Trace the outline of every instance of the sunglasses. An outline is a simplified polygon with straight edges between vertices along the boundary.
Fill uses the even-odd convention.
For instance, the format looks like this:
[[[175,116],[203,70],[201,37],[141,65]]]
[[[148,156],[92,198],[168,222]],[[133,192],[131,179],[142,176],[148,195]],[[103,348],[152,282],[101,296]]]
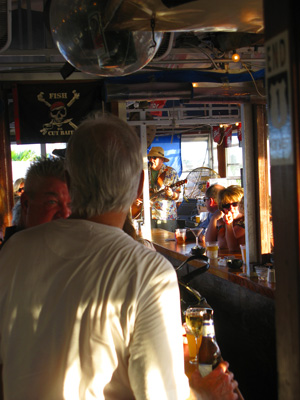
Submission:
[[[234,202],[230,203],[222,204],[222,208],[224,209],[228,209],[229,210],[231,206],[236,207],[238,206],[239,202]]]
[[[152,156],[147,159],[151,160],[151,159],[155,160],[160,157],[152,157]]]
[[[18,191],[20,193],[24,191],[24,188],[19,188]]]

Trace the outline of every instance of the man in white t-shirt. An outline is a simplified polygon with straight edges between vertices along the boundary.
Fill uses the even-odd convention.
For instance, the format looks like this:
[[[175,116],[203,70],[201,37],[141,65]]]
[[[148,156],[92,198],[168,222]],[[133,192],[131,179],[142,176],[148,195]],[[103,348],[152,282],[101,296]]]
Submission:
[[[85,120],[69,140],[66,157],[66,171],[72,205],[71,218],[57,220],[27,229],[14,235],[1,250],[0,265],[0,353],[4,398],[18,400],[40,400],[135,399],[139,400],[213,399],[232,400],[238,397],[233,391],[237,385],[231,373],[225,372],[229,364],[223,363],[204,379],[195,371],[191,381],[194,389],[190,390],[184,369],[179,293],[176,275],[172,265],[162,256],[132,238],[122,230],[130,206],[141,191],[143,182],[142,161],[139,139],[126,123],[115,117],[106,116]]]

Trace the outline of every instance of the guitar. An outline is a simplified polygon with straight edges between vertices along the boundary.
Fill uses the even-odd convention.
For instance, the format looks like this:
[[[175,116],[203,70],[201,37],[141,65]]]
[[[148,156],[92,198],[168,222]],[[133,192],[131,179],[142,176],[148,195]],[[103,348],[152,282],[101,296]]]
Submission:
[[[135,203],[132,204],[131,208],[132,218],[135,219],[139,218],[140,215],[142,210],[143,204],[143,202],[138,205]],[[156,198],[161,194],[165,192],[165,188],[156,192],[151,195],[150,196],[150,201],[154,200]],[[175,187],[178,187],[186,183],[187,183],[187,179],[179,181],[175,182],[174,184],[167,186],[171,188]]]

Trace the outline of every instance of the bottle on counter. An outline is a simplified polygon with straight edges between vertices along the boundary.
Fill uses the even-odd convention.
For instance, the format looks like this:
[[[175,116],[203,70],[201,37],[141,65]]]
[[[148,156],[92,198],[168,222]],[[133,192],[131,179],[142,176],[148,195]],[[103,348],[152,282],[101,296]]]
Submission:
[[[203,333],[202,340],[198,355],[198,365],[199,371],[202,376],[203,377],[207,375],[220,363],[222,359],[220,349],[216,341],[214,324],[213,315],[213,310],[208,309],[203,316]]]
[[[272,265],[270,265],[268,271],[267,279],[268,283],[274,283],[276,282],[275,275],[275,270]]]

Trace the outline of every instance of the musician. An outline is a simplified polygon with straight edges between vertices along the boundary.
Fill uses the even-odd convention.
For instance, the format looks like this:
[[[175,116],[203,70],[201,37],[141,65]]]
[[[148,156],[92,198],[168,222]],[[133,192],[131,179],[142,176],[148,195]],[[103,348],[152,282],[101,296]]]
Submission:
[[[177,226],[177,211],[176,202],[179,198],[180,192],[180,188],[179,186],[171,188],[170,186],[175,184],[179,180],[178,175],[175,169],[163,163],[170,160],[164,156],[164,149],[161,147],[152,147],[148,153],[149,167],[149,176],[150,198],[156,195],[154,194],[163,189],[163,191],[157,198],[153,198],[152,205],[152,219],[151,224],[152,228],[159,228],[174,232]]]

